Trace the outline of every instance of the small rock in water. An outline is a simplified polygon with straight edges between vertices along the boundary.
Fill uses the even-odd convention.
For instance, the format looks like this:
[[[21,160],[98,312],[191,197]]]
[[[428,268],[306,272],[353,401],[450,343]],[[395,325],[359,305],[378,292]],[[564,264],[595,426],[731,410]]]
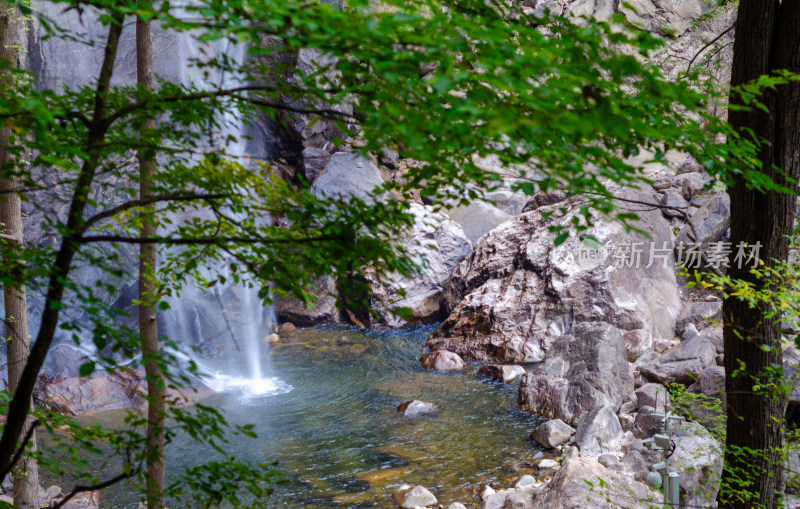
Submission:
[[[479,497],[483,500],[496,493],[496,492],[491,486],[487,485],[482,491]]]
[[[555,469],[559,468],[559,465],[557,461],[550,459],[544,459],[539,462],[537,466],[541,469]]]
[[[518,489],[521,488],[526,488],[530,487],[535,486],[536,480],[533,476],[529,475],[524,475],[515,482],[513,486]]]
[[[437,351],[429,352],[422,355],[420,361],[424,368],[441,371],[455,371],[464,369],[466,365],[462,359],[458,354],[444,350],[439,350]]]
[[[447,506],[446,509],[468,509],[463,504],[456,502],[457,503],[453,503]]]
[[[412,417],[434,413],[436,407],[434,404],[418,400],[412,400],[404,402],[397,406],[397,411],[404,416],[408,417]]]
[[[420,485],[414,486],[404,485],[394,492],[393,499],[398,506],[404,509],[414,509],[417,507],[425,507],[437,504],[437,498],[428,490]]]
[[[278,334],[274,333],[267,335],[267,341],[270,343],[276,343],[280,341],[280,337]]]
[[[525,374],[525,370],[522,366],[516,365],[486,364],[479,369],[479,373],[492,379],[500,382],[511,383],[520,376]]]
[[[285,322],[279,326],[278,331],[282,333],[291,332],[296,330],[296,326],[290,322]]]

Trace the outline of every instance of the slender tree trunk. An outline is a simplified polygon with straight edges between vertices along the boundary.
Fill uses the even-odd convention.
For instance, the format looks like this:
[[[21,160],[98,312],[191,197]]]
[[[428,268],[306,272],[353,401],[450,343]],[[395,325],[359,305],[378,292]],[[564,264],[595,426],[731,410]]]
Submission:
[[[785,397],[771,367],[782,365],[780,330],[775,320],[765,316],[766,307],[750,308],[746,303],[735,298],[727,298],[723,304],[725,363],[727,403],[726,467],[723,473],[723,490],[720,495],[721,508],[779,507],[784,491],[783,461]],[[780,69],[800,72],[800,0],[740,0],[736,30],[731,85],[735,86]],[[777,182],[786,184],[786,179],[772,167],[782,168],[790,178],[796,179],[800,174],[800,84],[790,84],[767,91],[761,99],[771,112],[767,113],[756,109],[730,112],[730,121],[741,132],[749,130],[766,141],[760,154],[764,172]],[[748,189],[741,178],[729,190],[731,201],[731,240],[735,253],[738,243],[761,244],[761,258],[769,267],[776,260],[786,260],[788,255],[788,237],[792,232],[796,209],[796,196],[771,192],[764,193]],[[729,277],[759,284],[750,271],[750,264],[740,267],[732,260]],[[767,383],[777,381],[778,389],[753,391],[756,382]],[[737,493],[754,493],[752,501],[731,494]],[[740,99],[733,94],[731,104],[741,104]],[[760,452],[754,454],[744,453],[745,449]]]
[[[84,231],[85,224],[83,214],[89,199],[89,192],[98,164],[97,148],[104,140],[108,127],[106,123],[108,93],[122,28],[123,15],[115,15],[109,26],[103,61],[97,82],[94,99],[94,109],[85,149],[89,157],[82,165],[74,186],[66,223],[66,233],[55,257],[53,268],[49,276],[40,327],[20,379],[19,384],[10,401],[6,424],[0,437],[0,472],[6,473],[17,449],[18,440],[22,437],[31,403],[34,386],[53,339],[58,322],[63,297],[72,261],[79,247],[79,240]]]
[[[23,282],[18,288],[11,286],[4,286],[5,335],[8,371],[8,391],[13,394],[18,387],[30,349],[30,337],[28,327],[26,296],[26,289]],[[0,131],[0,230],[21,248],[23,241],[23,231],[21,209],[21,200],[17,192],[19,187],[16,177],[5,173],[13,167],[13,157],[9,150],[11,132],[9,128],[3,127]],[[13,500],[16,508],[39,508],[39,496],[38,468],[35,459],[23,456],[13,469]],[[14,6],[8,5],[0,13],[0,61],[6,60],[14,67],[17,62],[17,23],[19,15]],[[5,71],[0,82],[3,86],[13,86],[13,76]],[[27,447],[29,451],[36,451],[36,438],[34,432]],[[25,424],[26,429],[33,425],[33,418],[27,417]],[[24,277],[21,275],[15,280],[24,281]]]
[[[139,277],[139,330],[147,382],[148,396],[146,488],[147,505],[149,509],[161,509],[165,508],[164,491],[165,474],[164,463],[165,435],[165,382],[161,367],[156,315],[157,291],[155,281],[157,259],[156,258],[156,243],[141,243],[140,248]],[[137,75],[139,85],[150,89],[154,88],[152,31],[150,22],[139,19],[137,23]],[[142,149],[139,154],[140,178],[140,199],[152,197],[152,182],[156,172],[156,163],[152,153]],[[144,207],[141,237],[146,238],[156,235],[156,226],[152,219],[153,205]],[[149,118],[145,125],[145,129],[154,129],[156,125],[154,118]]]

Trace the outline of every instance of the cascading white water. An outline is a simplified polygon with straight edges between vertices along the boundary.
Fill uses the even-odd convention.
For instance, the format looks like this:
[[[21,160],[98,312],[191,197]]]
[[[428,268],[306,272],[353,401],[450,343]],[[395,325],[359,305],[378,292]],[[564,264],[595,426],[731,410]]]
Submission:
[[[258,294],[258,286],[246,283],[232,284],[224,261],[217,267],[211,267],[205,275],[210,279],[222,274],[228,283],[207,290],[192,284],[183,288],[179,297],[169,298],[170,309],[165,315],[165,329],[170,338],[201,349],[209,349],[227,357],[233,357],[237,361],[218,368],[212,368],[208,362],[194,355],[205,383],[215,391],[237,390],[248,396],[265,395],[289,391],[291,387],[277,379],[267,376],[270,372],[267,336],[276,329],[275,313],[271,306],[265,306]],[[196,63],[225,56],[237,65],[243,63],[246,55],[246,47],[224,39],[209,43],[201,43],[190,33],[181,33],[177,41],[181,82],[206,90],[231,88],[242,84],[242,78],[230,72],[216,72],[211,68],[199,69]],[[247,164],[251,155],[261,159],[268,154],[248,154],[245,150],[243,125],[232,112],[222,112],[220,131],[209,135],[209,148],[224,149],[227,154]],[[208,214],[200,210],[191,216]],[[262,217],[261,221],[269,221],[270,217]],[[231,135],[237,142],[228,142]]]

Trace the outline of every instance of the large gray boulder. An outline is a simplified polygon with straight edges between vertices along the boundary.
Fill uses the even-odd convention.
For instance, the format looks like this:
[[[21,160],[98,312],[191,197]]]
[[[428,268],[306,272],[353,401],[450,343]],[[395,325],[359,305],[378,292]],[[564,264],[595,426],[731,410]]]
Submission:
[[[484,197],[486,201],[489,201],[491,205],[512,216],[519,215],[531,197],[519,192],[512,191],[508,189],[499,189],[486,193]]]
[[[647,379],[661,383],[674,382],[690,385],[705,368],[714,364],[717,353],[714,344],[706,337],[698,334],[690,339],[682,342],[670,348],[663,354],[639,365],[639,371]]]
[[[432,207],[411,203],[408,211],[415,216],[415,224],[405,232],[400,240],[414,261],[423,266],[422,271],[409,279],[396,274],[390,274],[379,283],[374,281],[371,285],[376,298],[375,307],[381,317],[382,323],[391,327],[399,327],[421,323],[428,323],[441,319],[441,299],[446,283],[455,267],[470,254],[472,246],[459,225],[450,220],[443,214],[434,212]],[[399,308],[405,308],[411,311],[411,317],[402,317],[395,313]]]
[[[633,391],[634,382],[626,356],[625,346],[620,330],[605,323],[581,323],[572,329],[571,333],[557,338],[550,347],[549,358],[537,371],[524,375],[519,388],[518,401],[522,408],[535,414],[560,420],[573,425],[582,417],[597,407],[608,404],[614,411],[619,408],[625,396]]]
[[[549,448],[553,448],[568,442],[576,430],[559,419],[551,419],[538,426],[531,434],[531,438],[544,447]]]
[[[719,487],[722,468],[722,445],[702,426],[693,422],[687,422],[677,425],[672,437],[676,445],[675,452],[670,458],[671,464],[681,475],[681,507],[707,507],[715,501]]]
[[[102,371],[98,371],[87,377],[76,376],[62,379],[47,385],[40,392],[38,397],[49,407],[56,411],[69,415],[79,415],[111,410],[115,410],[136,407],[143,403],[141,392],[142,377],[136,372],[129,370],[125,370],[112,374]]]
[[[314,181],[311,190],[315,195],[323,197],[347,199],[352,198],[358,198],[370,203],[374,203],[375,198],[375,188],[382,185],[384,181],[378,168],[370,161],[356,154],[338,153],[332,156],[322,172]]]
[[[340,315],[336,305],[337,301],[336,297],[337,293],[336,284],[334,278],[330,276],[326,276],[315,281],[307,290],[317,298],[310,306],[298,299],[288,296],[280,296],[275,299],[274,308],[279,320],[302,326],[308,326],[338,323],[340,319]]]
[[[597,457],[605,453],[616,452],[623,435],[623,431],[614,409],[607,405],[597,407],[582,418],[578,423],[575,440],[577,446],[583,456]]]
[[[699,331],[707,327],[720,325],[722,322],[722,301],[702,301],[700,302],[687,302],[677,319],[676,324],[676,331],[679,335],[683,336],[687,326],[694,325],[695,329]]]
[[[455,207],[448,212],[449,218],[461,226],[464,232],[471,242],[476,243],[483,236],[494,229],[499,225],[507,221],[514,216],[488,203],[481,201],[474,201],[468,205]]]
[[[448,349],[467,357],[505,362],[540,362],[551,339],[567,333],[579,322],[605,321],[625,331],[648,329],[655,339],[673,339],[675,320],[681,309],[680,289],[676,281],[671,228],[662,214],[649,208],[636,211],[641,218],[636,225],[650,234],[650,238],[626,232],[621,224],[597,218],[588,232],[598,240],[601,247],[588,246],[573,236],[556,247],[554,233],[547,230],[551,226],[568,226],[574,213],[561,214],[562,203],[538,208],[504,223],[480,239],[472,255],[455,270],[450,285],[459,290],[461,297],[453,299],[452,312],[431,335],[428,344],[434,349]],[[617,263],[629,259],[623,253],[613,256],[618,247],[620,251],[636,242],[641,252],[641,264],[630,256],[631,263]],[[645,191],[620,190],[620,196],[635,200],[652,202],[653,197]],[[655,258],[650,265],[651,246],[665,254],[665,259]],[[599,258],[589,259],[587,253],[597,253]]]
[[[620,473],[607,469],[597,459],[589,457],[570,458],[547,484],[543,487],[534,500],[533,509],[600,509],[639,508],[643,509],[661,505],[662,497],[649,489],[646,485]]]
[[[724,238],[730,225],[730,199],[727,193],[718,193],[699,208],[689,219],[686,224],[681,230],[676,240],[676,244],[690,244],[694,242],[700,242],[705,244],[718,241]]]

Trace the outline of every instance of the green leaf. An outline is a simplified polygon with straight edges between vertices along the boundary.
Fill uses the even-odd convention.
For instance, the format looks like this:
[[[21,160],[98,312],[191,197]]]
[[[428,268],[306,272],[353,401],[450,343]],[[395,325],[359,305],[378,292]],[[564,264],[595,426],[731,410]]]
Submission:
[[[87,376],[91,374],[95,371],[96,365],[95,361],[89,361],[82,364],[79,368],[79,376]]]

